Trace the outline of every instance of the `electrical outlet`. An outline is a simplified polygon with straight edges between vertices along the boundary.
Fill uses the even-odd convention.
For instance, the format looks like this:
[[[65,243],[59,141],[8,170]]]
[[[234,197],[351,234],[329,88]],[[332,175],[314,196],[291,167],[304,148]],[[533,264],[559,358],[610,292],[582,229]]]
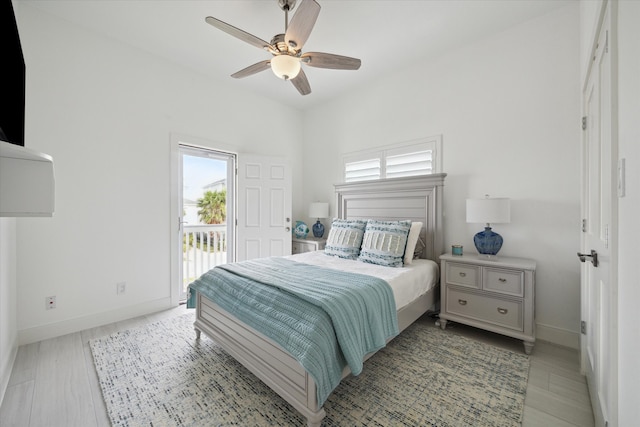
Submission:
[[[116,285],[116,293],[117,295],[121,295],[125,293],[126,291],[126,282],[118,282]]]
[[[56,308],[56,296],[49,296],[45,298],[45,307],[47,310]]]

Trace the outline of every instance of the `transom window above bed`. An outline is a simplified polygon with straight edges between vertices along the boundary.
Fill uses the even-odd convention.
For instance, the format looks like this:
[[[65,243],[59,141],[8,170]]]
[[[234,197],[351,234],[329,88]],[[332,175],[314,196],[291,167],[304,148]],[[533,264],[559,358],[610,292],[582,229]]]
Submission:
[[[348,153],[343,156],[344,182],[351,182],[431,174],[442,172],[442,135],[437,135],[422,139],[371,149]]]

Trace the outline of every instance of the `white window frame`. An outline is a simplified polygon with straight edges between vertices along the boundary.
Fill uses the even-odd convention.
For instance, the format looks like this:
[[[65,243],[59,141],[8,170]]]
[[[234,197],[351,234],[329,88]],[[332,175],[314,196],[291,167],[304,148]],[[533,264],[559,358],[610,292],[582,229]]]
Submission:
[[[394,156],[431,151],[431,171],[423,174],[443,173],[442,135],[435,135],[429,137],[387,145],[385,146],[343,154],[343,182],[354,182],[366,180],[370,180],[383,179],[387,178],[387,159]],[[355,177],[348,178],[348,168],[357,163],[374,162],[379,161],[379,174],[375,175],[375,171],[371,174],[362,179]]]

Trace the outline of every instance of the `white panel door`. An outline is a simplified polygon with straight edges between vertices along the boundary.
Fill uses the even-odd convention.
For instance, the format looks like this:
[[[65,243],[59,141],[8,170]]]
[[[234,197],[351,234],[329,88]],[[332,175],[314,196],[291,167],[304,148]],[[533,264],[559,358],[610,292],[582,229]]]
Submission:
[[[615,401],[617,370],[617,344],[615,320],[615,282],[612,278],[612,248],[615,243],[612,189],[612,146],[613,142],[612,123],[612,91],[611,56],[609,52],[609,33],[608,16],[605,16],[584,94],[586,125],[583,142],[582,157],[583,168],[582,189],[583,230],[580,257],[583,264],[581,271],[581,293],[582,319],[585,323],[581,341],[582,365],[587,377],[596,426],[616,425],[611,418],[615,416]]]
[[[237,260],[239,261],[263,257],[289,255],[291,251],[291,210],[292,190],[291,169],[285,158],[281,158],[247,155],[239,155],[238,162],[238,191]]]

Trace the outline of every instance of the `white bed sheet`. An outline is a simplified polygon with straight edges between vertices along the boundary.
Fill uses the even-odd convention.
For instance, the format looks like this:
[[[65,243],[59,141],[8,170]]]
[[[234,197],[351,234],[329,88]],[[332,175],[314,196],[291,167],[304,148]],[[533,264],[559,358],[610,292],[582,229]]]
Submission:
[[[437,285],[439,278],[439,265],[433,261],[424,259],[414,259],[410,265],[406,265],[400,268],[380,266],[355,260],[349,260],[327,255],[321,250],[292,255],[284,257],[299,262],[344,271],[378,277],[386,281],[392,289],[398,311]]]

